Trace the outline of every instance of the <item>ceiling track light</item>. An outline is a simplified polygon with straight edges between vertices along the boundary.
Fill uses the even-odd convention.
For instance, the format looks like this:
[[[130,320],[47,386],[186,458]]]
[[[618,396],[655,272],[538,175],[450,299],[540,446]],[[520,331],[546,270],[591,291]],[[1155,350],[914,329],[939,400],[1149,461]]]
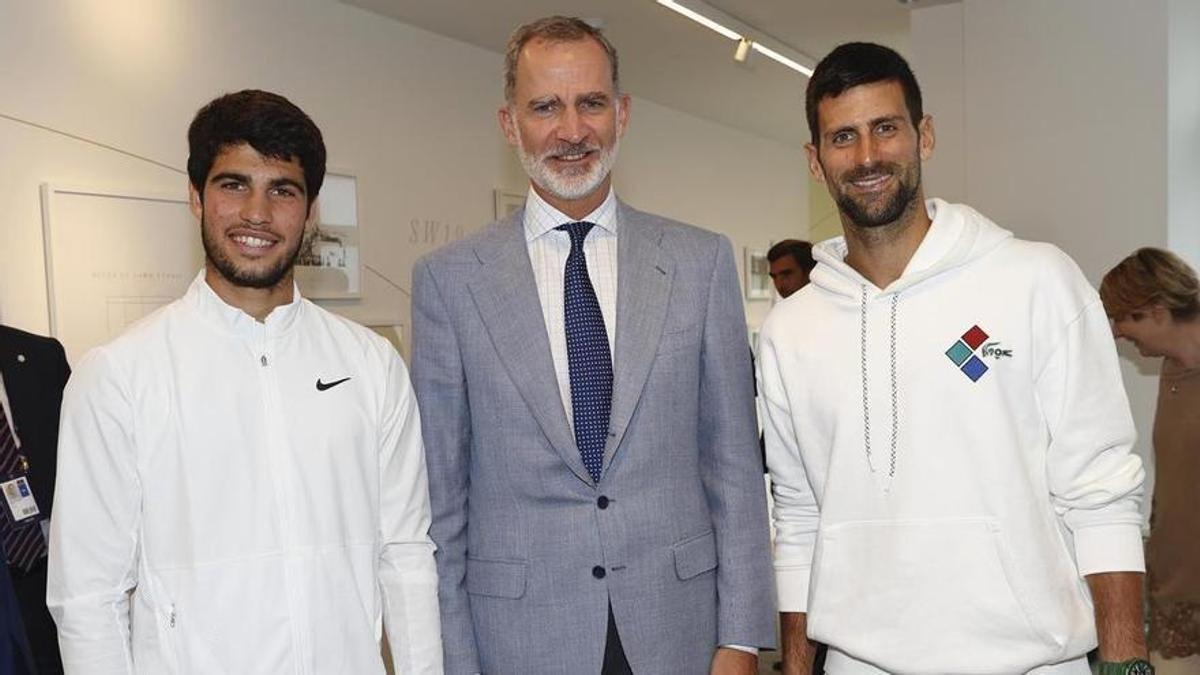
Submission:
[[[810,60],[774,39],[775,48],[765,46],[762,41],[749,35],[760,31],[746,29],[752,28],[697,0],[689,0],[689,4],[704,8],[705,13],[683,5],[676,0],[656,0],[657,3],[682,15],[737,43],[734,55],[735,62],[744,63],[748,57],[751,49],[777,62],[806,76],[812,76],[812,69],[802,64],[799,59]],[[737,26],[740,30],[730,27],[730,25]],[[719,17],[724,23],[712,17]]]

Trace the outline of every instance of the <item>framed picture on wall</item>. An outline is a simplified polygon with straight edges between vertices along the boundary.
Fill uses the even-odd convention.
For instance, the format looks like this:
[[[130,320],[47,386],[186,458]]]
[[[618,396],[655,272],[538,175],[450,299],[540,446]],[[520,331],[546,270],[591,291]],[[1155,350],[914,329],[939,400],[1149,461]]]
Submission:
[[[526,193],[514,190],[498,189],[494,189],[494,198],[495,218],[498,220],[503,219],[515,211],[524,207],[526,199]]]
[[[745,294],[746,300],[770,300],[772,286],[769,274],[769,265],[765,251],[745,247],[744,253]]]
[[[328,173],[317,202],[318,216],[317,224],[305,236],[295,268],[295,277],[303,295],[311,299],[361,299],[362,289],[361,285],[362,269],[360,254],[360,234],[357,203],[357,180],[355,176],[339,173]]]

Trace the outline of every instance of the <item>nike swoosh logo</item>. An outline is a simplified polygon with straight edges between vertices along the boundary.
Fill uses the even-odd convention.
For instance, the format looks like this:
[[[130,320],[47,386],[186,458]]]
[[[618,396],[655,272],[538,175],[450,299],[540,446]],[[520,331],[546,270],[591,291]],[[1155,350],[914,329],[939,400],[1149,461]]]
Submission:
[[[316,389],[319,391],[324,391],[343,383],[351,379],[351,377],[346,377],[344,378],[327,383],[322,382],[319,377],[316,383]]]

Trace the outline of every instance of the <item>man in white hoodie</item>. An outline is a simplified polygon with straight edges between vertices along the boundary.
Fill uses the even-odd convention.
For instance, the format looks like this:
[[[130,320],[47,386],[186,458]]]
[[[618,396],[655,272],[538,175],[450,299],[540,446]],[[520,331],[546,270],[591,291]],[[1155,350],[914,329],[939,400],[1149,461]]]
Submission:
[[[111,342],[88,353],[69,381],[62,409],[58,474],[50,539],[48,604],[57,623],[65,671],[89,675],[200,673],[384,674],[379,640],[385,627],[396,673],[442,673],[436,567],[420,421],[405,366],[386,340],[303,299],[293,279],[293,269],[324,177],[326,152],[319,129],[299,108],[277,94],[251,89],[219,97],[200,110],[189,130],[189,193],[206,254],[205,265],[184,296],[142,320]]]
[[[1085,654],[1099,643],[1102,673],[1149,673],[1142,633],[1141,462],[1131,451],[1134,431],[1103,306],[1073,261],[1052,245],[1018,240],[967,206],[923,198],[920,166],[935,147],[932,120],[922,112],[919,88],[906,62],[890,48],[854,42],[837,48],[818,65],[807,91],[810,170],[837,202],[845,236],[819,244],[811,284],[775,307],[761,331],[760,390],[776,508],[776,569],[786,673],[808,673],[814,640],[831,645],[825,670],[831,673],[1089,673]]]

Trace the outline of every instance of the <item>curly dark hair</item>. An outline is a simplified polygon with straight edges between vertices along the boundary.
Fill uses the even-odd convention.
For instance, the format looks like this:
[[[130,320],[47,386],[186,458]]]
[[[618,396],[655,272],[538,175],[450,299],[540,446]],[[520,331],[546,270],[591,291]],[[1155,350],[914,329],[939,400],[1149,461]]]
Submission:
[[[263,156],[284,161],[297,159],[304,173],[307,203],[310,208],[317,197],[324,180],[326,164],[326,150],[321,132],[310,117],[287,99],[277,94],[260,90],[243,90],[216,98],[198,111],[188,130],[189,155],[187,167],[190,182],[200,195],[217,155],[226,147],[246,143]]]

